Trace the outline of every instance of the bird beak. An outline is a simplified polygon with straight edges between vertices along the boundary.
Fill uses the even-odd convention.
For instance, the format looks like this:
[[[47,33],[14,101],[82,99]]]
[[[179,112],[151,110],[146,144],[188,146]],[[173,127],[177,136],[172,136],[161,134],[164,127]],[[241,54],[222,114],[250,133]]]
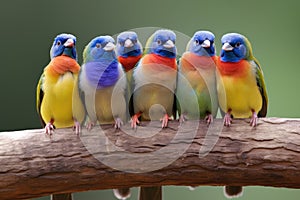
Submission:
[[[115,46],[112,42],[108,42],[110,43],[107,43],[103,49],[106,51],[112,51],[115,47]]]
[[[208,40],[204,40],[204,42],[200,45],[205,48],[209,48],[211,46],[211,42]]]
[[[124,47],[129,48],[133,46],[134,45],[132,41],[129,39],[127,39],[124,44]]]
[[[232,51],[234,48],[227,42],[223,44],[222,49],[222,50],[227,51]]]
[[[73,47],[74,45],[74,40],[70,38],[70,39],[67,40],[64,44],[65,47]]]
[[[174,41],[169,40],[166,42],[165,43],[163,46],[166,48],[173,48],[175,46],[173,42]]]

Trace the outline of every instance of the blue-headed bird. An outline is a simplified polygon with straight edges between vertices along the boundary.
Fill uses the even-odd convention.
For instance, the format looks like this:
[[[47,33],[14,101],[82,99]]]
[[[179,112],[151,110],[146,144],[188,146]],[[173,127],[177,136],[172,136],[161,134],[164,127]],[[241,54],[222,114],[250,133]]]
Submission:
[[[177,106],[180,117],[179,120],[181,124],[186,118],[191,119],[199,119],[205,118],[208,124],[211,123],[216,116],[218,108],[218,102],[216,84],[216,67],[215,63],[216,59],[215,53],[214,34],[208,31],[197,31],[188,43],[186,51],[182,56],[179,62],[178,77],[176,92],[177,100],[182,100],[177,102]],[[194,108],[196,107],[191,106],[191,98],[196,94],[199,110]]]
[[[169,119],[174,113],[175,94],[177,74],[177,65],[176,60],[177,50],[175,45],[176,39],[176,35],[172,30],[162,30],[158,30],[151,35],[146,44],[146,49],[143,56],[134,70],[133,75],[134,86],[133,99],[134,115],[132,116],[131,123],[132,128],[136,128],[140,117],[143,120],[162,120],[161,128],[167,127]],[[141,187],[139,199],[160,199],[162,194],[162,188],[154,186],[152,187]]]
[[[126,82],[125,74],[121,65],[118,61],[115,51],[115,40],[110,36],[98,36],[90,41],[83,51],[83,64],[80,71],[79,78],[79,93],[87,113],[88,118],[87,127],[89,130],[98,122],[101,124],[114,124],[116,128],[120,128],[126,118],[126,104],[125,100]]]
[[[76,42],[76,37],[70,34],[59,34],[54,40],[53,44],[50,51],[50,55],[51,61],[45,68],[38,83],[36,92],[37,110],[40,116],[42,122],[45,127],[45,134],[51,134],[54,128],[54,127],[59,128],[74,126],[76,133],[80,133],[80,124],[83,119],[75,119],[72,109],[73,105],[73,91],[80,68],[79,64],[77,63]]]
[[[173,110],[174,106],[174,94],[176,86],[177,72],[177,67],[176,58],[177,50],[175,45],[176,35],[172,30],[157,30],[148,40],[146,44],[146,49],[144,55],[134,70],[133,75],[134,85],[133,100],[134,114],[131,121],[131,125],[134,129],[139,122],[139,116],[143,120],[162,120],[162,128],[167,127],[169,118],[174,114]]]
[[[222,48],[217,64],[217,85],[219,104],[221,110],[225,113],[224,120],[224,125],[229,127],[232,121],[232,117],[237,118],[250,118],[250,125],[254,127],[257,125],[258,117],[265,117],[267,113],[268,99],[263,73],[259,63],[253,55],[251,45],[248,39],[243,35],[236,33],[227,33],[221,38]],[[242,194],[242,187],[238,186],[225,186],[225,194],[229,196],[237,196]]]
[[[142,46],[138,38],[138,34],[132,31],[124,31],[117,36],[117,41],[116,48],[118,59],[122,66],[126,74],[127,82],[126,102],[128,111],[127,113],[128,113],[127,117],[131,117],[129,116],[133,114],[132,100],[133,88],[133,83],[132,76],[134,68],[142,57],[142,50],[143,52]]]

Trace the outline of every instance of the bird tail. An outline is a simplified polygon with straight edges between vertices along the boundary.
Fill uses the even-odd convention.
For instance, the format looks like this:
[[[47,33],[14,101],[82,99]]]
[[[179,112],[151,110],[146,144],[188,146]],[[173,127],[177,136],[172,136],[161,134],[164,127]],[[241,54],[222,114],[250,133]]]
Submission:
[[[73,200],[73,197],[71,193],[65,193],[63,194],[55,194],[51,195],[51,200]]]
[[[113,189],[113,192],[116,198],[120,200],[125,200],[131,196],[130,188],[120,188],[116,189]]]
[[[224,189],[224,195],[228,198],[234,198],[242,196],[243,192],[243,190],[242,186],[225,186]]]

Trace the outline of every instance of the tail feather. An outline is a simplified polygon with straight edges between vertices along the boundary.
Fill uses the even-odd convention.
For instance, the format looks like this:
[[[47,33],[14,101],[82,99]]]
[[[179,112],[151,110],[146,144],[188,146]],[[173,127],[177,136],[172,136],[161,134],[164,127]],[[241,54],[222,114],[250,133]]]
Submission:
[[[242,186],[225,186],[224,189],[224,195],[228,198],[234,198],[239,197],[243,195],[243,190]]]
[[[72,194],[70,193],[66,193],[62,194],[55,194],[51,195],[51,200],[72,200],[73,198]]]
[[[124,200],[128,199],[131,195],[130,188],[119,188],[117,189],[113,189],[113,192],[116,198],[120,200]]]

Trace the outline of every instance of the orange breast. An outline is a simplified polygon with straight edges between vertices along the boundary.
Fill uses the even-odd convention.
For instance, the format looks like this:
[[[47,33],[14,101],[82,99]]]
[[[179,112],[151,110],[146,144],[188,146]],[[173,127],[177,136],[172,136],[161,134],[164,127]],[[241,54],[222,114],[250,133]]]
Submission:
[[[80,69],[80,66],[75,59],[73,59],[67,56],[59,56],[54,58],[53,58],[46,68],[45,67],[45,71],[48,71],[50,74],[55,75],[61,75],[66,73],[67,72],[78,73]]]
[[[176,58],[169,58],[154,54],[148,54],[143,57],[143,65],[148,66],[146,65],[153,67],[158,66],[156,67],[162,68],[160,67],[164,66],[177,70]],[[152,64],[156,64],[155,65],[151,65]],[[147,64],[151,64],[149,65]]]

